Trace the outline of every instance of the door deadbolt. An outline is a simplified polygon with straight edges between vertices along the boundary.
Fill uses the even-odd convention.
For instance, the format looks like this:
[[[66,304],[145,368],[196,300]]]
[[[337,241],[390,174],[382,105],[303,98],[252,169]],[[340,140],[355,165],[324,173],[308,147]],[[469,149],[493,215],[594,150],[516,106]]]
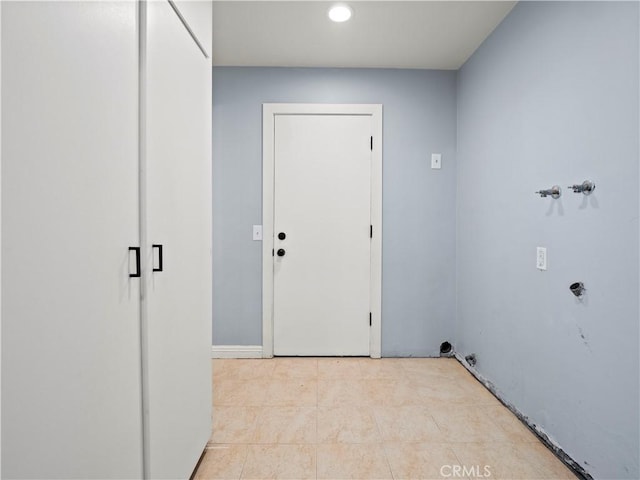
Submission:
[[[286,234],[284,232],[280,232],[278,235],[278,239],[283,240],[286,238]]]

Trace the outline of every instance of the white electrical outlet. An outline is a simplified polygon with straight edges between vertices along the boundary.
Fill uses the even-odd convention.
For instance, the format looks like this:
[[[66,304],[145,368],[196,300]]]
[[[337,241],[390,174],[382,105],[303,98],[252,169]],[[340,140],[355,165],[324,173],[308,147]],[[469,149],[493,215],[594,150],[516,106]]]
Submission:
[[[438,154],[434,153],[431,156],[431,168],[434,169],[441,169],[441,154],[437,153]]]
[[[547,270],[547,249],[544,247],[537,247],[536,262],[536,268],[540,270]]]
[[[262,225],[253,225],[253,240],[256,241],[261,241],[263,238]]]

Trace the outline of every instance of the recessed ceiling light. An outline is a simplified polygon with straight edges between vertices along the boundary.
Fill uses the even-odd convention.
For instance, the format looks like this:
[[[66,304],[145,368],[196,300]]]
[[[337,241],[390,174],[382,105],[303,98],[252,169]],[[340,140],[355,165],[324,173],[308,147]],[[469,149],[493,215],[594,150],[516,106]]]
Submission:
[[[344,22],[350,19],[352,15],[353,11],[348,5],[342,4],[338,4],[331,7],[328,13],[330,19],[335,22]]]

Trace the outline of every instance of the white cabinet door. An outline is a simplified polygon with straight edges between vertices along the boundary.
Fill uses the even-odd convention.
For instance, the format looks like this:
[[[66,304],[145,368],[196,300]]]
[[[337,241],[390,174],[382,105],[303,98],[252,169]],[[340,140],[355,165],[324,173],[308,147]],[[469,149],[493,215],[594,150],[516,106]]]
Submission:
[[[175,0],[173,2],[180,14],[188,25],[193,35],[197,40],[201,47],[210,58],[212,53],[212,5],[210,1],[196,0]]]
[[[128,247],[138,245],[138,220],[137,85],[138,55],[136,3],[130,2],[2,2],[2,451],[2,478],[133,479],[142,476],[142,425],[140,384],[139,279],[128,277]]]
[[[197,46],[178,17],[167,2],[148,2],[147,7],[146,64],[145,156],[143,168],[146,182],[144,212],[146,261],[148,266],[145,281],[145,330],[146,334],[145,389],[148,476],[152,479],[189,477],[210,436],[211,422],[211,110],[211,64]],[[152,248],[153,244],[162,245],[163,269],[154,273],[150,267],[154,257],[157,270],[159,248]]]

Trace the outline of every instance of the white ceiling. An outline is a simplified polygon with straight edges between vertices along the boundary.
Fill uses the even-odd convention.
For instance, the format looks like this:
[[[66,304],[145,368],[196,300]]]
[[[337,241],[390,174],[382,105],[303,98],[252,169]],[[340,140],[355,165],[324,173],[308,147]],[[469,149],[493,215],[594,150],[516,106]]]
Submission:
[[[354,67],[445,69],[458,69],[512,9],[516,1],[348,1],[354,12],[352,20],[341,24],[330,22],[326,12],[335,2],[299,1],[213,1],[213,51],[212,58],[214,66]]]

